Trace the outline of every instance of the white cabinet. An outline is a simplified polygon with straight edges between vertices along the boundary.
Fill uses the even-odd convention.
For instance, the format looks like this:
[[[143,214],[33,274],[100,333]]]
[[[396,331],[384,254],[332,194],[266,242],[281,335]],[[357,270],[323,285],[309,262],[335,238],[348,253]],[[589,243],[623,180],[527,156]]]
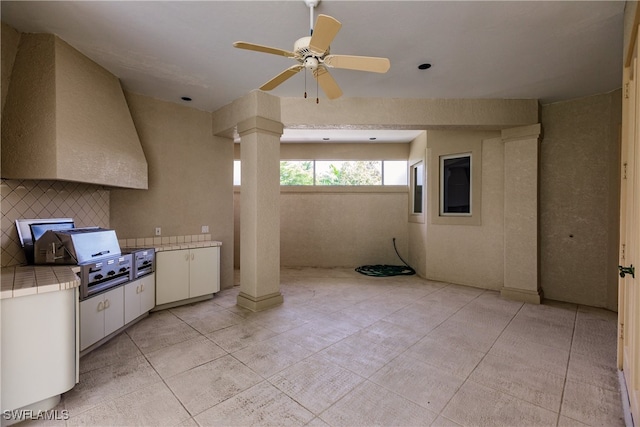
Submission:
[[[99,295],[90,298],[80,302],[80,350],[84,350],[96,342],[120,328],[124,325],[124,288],[121,286]]]
[[[169,251],[161,251],[156,254],[156,305],[160,305],[214,293],[220,290],[219,266],[220,260],[220,247],[210,247]]]
[[[124,323],[127,324],[154,308],[155,304],[155,274],[149,274],[139,279],[129,283],[124,286]]]

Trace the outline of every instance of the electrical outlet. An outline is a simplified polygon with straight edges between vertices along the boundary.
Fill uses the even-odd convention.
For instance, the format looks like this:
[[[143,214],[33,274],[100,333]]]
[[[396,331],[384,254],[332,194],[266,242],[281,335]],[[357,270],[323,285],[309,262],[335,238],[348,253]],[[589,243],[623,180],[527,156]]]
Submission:
[[[161,236],[161,227],[156,227],[155,230],[155,235],[157,236]]]
[[[201,228],[201,232],[204,233],[209,233],[209,226],[207,225],[203,225]]]

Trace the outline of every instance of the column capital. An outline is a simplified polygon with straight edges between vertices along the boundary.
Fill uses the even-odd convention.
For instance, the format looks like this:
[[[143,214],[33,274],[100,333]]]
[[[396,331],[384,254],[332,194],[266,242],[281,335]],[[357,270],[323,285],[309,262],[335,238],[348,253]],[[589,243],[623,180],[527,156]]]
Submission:
[[[247,134],[258,132],[271,134],[280,137],[283,132],[284,126],[281,122],[258,116],[253,116],[242,121],[237,124],[237,130],[240,137]]]
[[[533,139],[538,140],[542,138],[542,134],[543,132],[541,124],[537,123],[532,125],[516,127],[504,129],[501,132],[501,137],[504,143],[505,142],[527,140]]]

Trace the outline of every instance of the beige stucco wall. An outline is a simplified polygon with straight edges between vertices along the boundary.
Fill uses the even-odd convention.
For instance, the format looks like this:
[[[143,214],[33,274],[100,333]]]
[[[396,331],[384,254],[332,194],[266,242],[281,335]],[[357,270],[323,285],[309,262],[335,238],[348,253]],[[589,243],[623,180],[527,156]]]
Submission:
[[[402,265],[394,251],[392,240],[395,236],[397,249],[404,258],[407,254],[407,192],[377,193],[325,193],[321,192],[301,193],[282,191],[280,199],[281,205],[281,266],[356,267],[361,265],[384,264]]]
[[[20,33],[8,25],[3,22],[1,24],[1,37],[0,35],[1,47],[0,51],[1,57],[1,69],[0,73],[1,83],[1,106],[3,111],[12,71],[20,39]]]
[[[427,273],[426,267],[427,265],[426,248],[427,238],[426,211],[421,214],[410,214],[411,210],[410,203],[411,203],[409,194],[407,200],[408,253],[406,258],[407,262],[421,277],[425,277]],[[427,183],[426,176],[427,166],[427,133],[425,131],[410,143],[410,152],[408,156],[408,163],[409,167],[420,162],[424,165],[425,177],[424,182]],[[428,192],[426,184],[424,187],[424,194],[425,200]],[[424,210],[429,207],[425,202]]]
[[[225,288],[233,286],[233,249],[232,172],[233,148],[230,140],[212,136],[211,113],[126,92],[127,101],[149,164],[149,189],[144,191],[115,189],[111,193],[111,225],[117,232],[119,238],[154,237],[155,227],[161,227],[163,236],[191,235],[200,234],[202,225],[208,225],[212,239],[222,241],[221,256],[221,286]]]
[[[426,278],[485,288],[498,290],[503,286],[504,260],[503,230],[504,226],[504,184],[503,143],[497,132],[479,131],[427,131],[428,166],[427,179],[429,192],[426,225]],[[433,217],[433,213],[438,211],[430,208],[438,205],[438,162],[436,157],[439,155],[469,152],[474,145],[481,146],[481,177],[480,181],[481,203],[474,202],[474,217],[476,213],[475,206],[480,208],[481,221],[465,225],[455,225],[456,220],[452,218],[452,224],[444,224]]]
[[[614,311],[617,307],[617,270],[619,210],[619,133],[621,118],[621,90],[611,93],[542,106],[544,138],[541,144],[540,214],[541,232],[541,284],[546,298],[610,308]]]

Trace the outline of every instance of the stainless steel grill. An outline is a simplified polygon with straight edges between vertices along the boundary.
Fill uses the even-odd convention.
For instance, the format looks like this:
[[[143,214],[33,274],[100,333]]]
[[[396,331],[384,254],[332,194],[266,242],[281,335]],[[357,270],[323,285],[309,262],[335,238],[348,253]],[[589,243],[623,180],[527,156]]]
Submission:
[[[61,264],[78,265],[80,269],[80,299],[85,299],[119,285],[126,283],[134,278],[134,257],[131,253],[123,254],[119,245],[115,231],[98,227],[75,228],[72,220],[66,218],[57,220],[51,219],[17,220],[16,225],[28,260],[32,259],[34,264]]]

